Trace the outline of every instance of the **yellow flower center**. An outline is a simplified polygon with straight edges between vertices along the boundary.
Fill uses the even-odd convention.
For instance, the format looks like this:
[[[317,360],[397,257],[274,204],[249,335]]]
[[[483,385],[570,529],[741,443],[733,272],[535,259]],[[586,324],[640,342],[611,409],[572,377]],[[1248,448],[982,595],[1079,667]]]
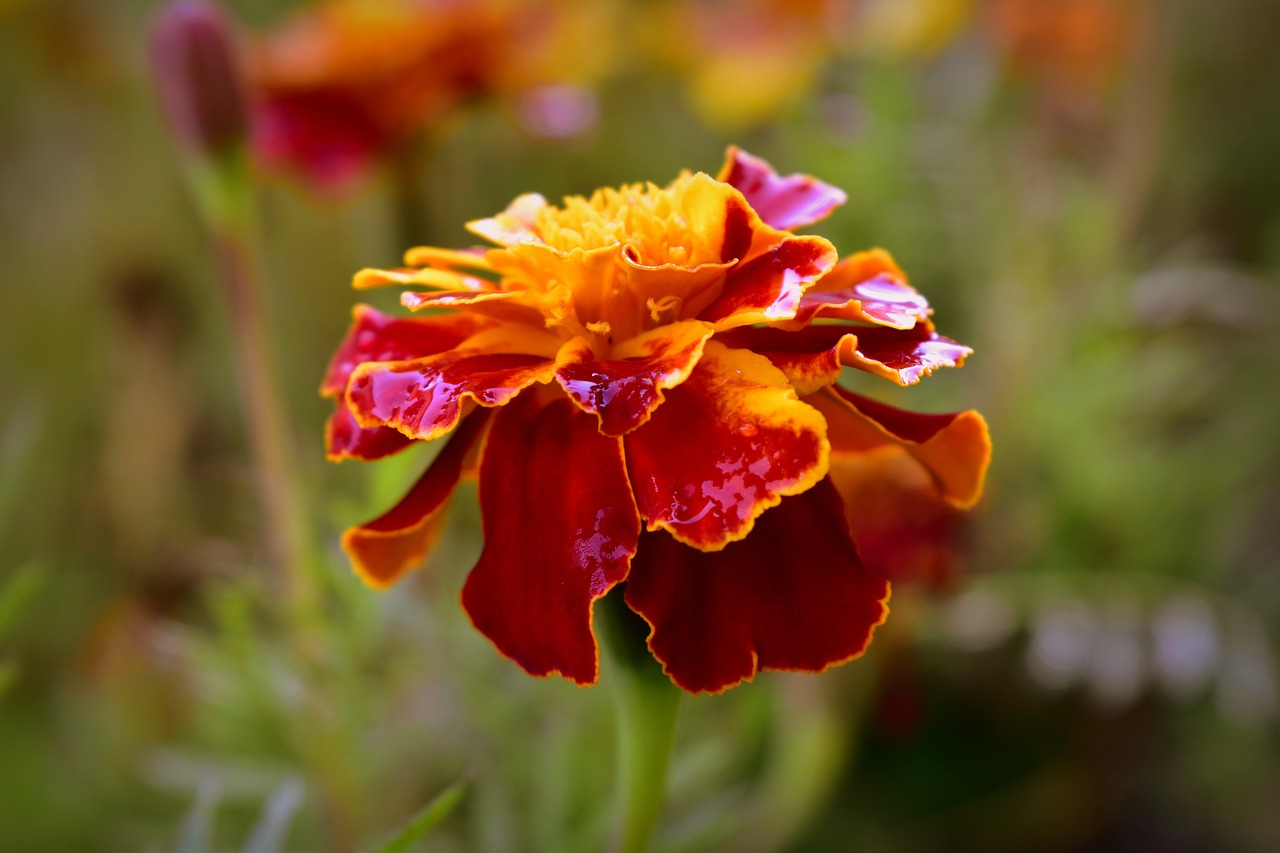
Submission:
[[[666,188],[650,183],[639,183],[597,190],[591,197],[567,196],[561,207],[547,206],[538,211],[535,229],[544,243],[562,252],[578,249],[588,251],[623,245],[630,247],[630,262],[646,266],[671,264],[688,267],[720,261],[720,234],[706,235],[690,227],[688,197],[694,184],[693,175],[685,172]]]

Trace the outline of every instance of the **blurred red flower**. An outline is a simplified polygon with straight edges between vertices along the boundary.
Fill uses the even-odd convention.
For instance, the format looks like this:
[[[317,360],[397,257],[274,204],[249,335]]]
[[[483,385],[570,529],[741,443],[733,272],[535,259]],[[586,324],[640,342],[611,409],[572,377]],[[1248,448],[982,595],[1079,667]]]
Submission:
[[[764,669],[818,671],[861,655],[887,611],[889,564],[905,559],[894,536],[910,536],[911,525],[885,525],[883,517],[970,506],[978,499],[991,447],[979,414],[919,415],[886,406],[835,386],[846,365],[907,385],[940,367],[959,366],[970,350],[936,333],[927,303],[881,249],[841,260],[827,240],[790,231],[821,219],[846,198],[840,190],[803,175],[780,176],[764,161],[732,148],[719,177],[684,172],[666,187],[640,183],[567,198],[557,207],[536,194],[518,197],[503,213],[468,225],[499,248],[471,252],[421,247],[407,252],[405,269],[360,272],[356,288],[393,284],[422,288],[402,294],[406,308],[438,310],[429,316],[395,317],[362,305],[331,364],[322,391],[337,401],[327,432],[330,458],[371,460],[448,435],[447,443],[405,498],[381,517],[346,532],[343,543],[359,575],[374,587],[388,587],[421,561],[437,535],[443,508],[464,471],[477,470],[485,545],[461,595],[473,624],[503,652],[535,676],[556,673],[583,685],[597,681],[598,653],[592,626],[592,602],[625,580],[625,603],[650,624],[649,647],[675,683],[690,692],[725,690]],[[899,454],[910,476],[877,461]],[[879,499],[906,482],[910,500]],[[854,540],[860,529],[872,544],[861,552]]]

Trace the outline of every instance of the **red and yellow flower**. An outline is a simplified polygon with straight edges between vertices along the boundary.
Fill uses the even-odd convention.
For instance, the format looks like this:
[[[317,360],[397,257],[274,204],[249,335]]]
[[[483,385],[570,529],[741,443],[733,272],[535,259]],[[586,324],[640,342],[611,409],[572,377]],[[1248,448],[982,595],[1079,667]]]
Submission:
[[[840,260],[828,240],[791,232],[823,218],[846,198],[840,190],[803,175],[780,176],[764,161],[732,148],[719,177],[684,172],[666,187],[640,183],[569,198],[556,207],[537,195],[520,196],[503,212],[468,226],[497,247],[482,250],[411,249],[403,269],[361,271],[355,286],[402,285],[402,305],[428,315],[391,316],[362,305],[331,364],[322,390],[337,402],[327,434],[330,458],[376,460],[424,440],[446,443],[402,501],[383,515],[346,532],[343,543],[359,575],[373,587],[386,588],[420,563],[436,537],[449,495],[465,473],[477,473],[485,546],[461,593],[465,612],[498,649],[535,676],[557,673],[583,686],[597,681],[598,651],[592,628],[592,603],[625,581],[625,603],[650,624],[649,647],[674,682],[690,692],[725,690],[764,669],[818,671],[861,655],[887,611],[889,568],[876,561],[901,559],[902,550],[880,544],[861,553],[852,532],[874,515],[874,536],[911,527],[885,522],[881,508],[844,503],[840,490],[872,499],[910,473],[909,502],[894,494],[885,506],[909,512],[971,506],[978,498],[990,452],[985,423],[976,412],[922,416],[881,404],[835,385],[846,366],[908,385],[939,367],[959,366],[970,350],[936,333],[927,303],[881,249]]]

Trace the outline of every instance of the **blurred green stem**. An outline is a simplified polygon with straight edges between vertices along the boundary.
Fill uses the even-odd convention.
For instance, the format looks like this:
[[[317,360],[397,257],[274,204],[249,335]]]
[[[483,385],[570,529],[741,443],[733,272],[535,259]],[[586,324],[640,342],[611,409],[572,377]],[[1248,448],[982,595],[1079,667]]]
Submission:
[[[647,850],[663,807],[676,718],[681,693],[664,674],[645,644],[649,625],[627,608],[619,589],[597,603],[597,612],[601,618],[601,635],[615,674],[614,692],[617,713],[619,834],[615,849],[623,853],[642,853]]]
[[[311,581],[311,538],[303,491],[292,451],[293,443],[281,403],[281,393],[268,338],[252,181],[243,149],[236,147],[220,156],[188,163],[188,174],[196,202],[209,230],[218,274],[228,304],[236,368],[246,426],[255,462],[257,485],[267,528],[268,544],[274,564],[280,568],[284,595],[299,615],[313,613],[316,594]]]

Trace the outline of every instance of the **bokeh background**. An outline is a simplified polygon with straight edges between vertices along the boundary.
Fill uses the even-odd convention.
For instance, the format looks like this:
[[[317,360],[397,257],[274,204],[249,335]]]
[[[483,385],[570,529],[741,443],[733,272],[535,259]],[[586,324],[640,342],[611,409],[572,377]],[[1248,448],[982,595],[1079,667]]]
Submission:
[[[553,198],[627,180],[669,181],[682,167],[715,172],[728,142],[847,189],[850,202],[818,229],[844,252],[886,246],[936,307],[940,330],[976,349],[968,365],[882,398],[919,410],[981,409],[997,448],[986,494],[945,577],[894,588],[894,613],[865,658],[819,677],[768,674],[721,697],[686,700],[658,850],[1264,851],[1280,848],[1280,342],[1280,10],[1268,0],[849,0],[845,2],[554,2],[543,10],[572,36],[556,43],[554,68],[455,91],[386,155],[337,188],[264,167],[258,189],[270,341],[324,567],[315,580],[324,623],[303,641],[274,590],[238,396],[228,310],[153,92],[146,56],[148,0],[4,0],[0,8],[0,850],[19,851],[361,851],[394,833],[446,785],[469,779],[459,807],[411,850],[588,851],[602,849],[612,821],[613,735],[608,678],[594,691],[525,677],[469,626],[456,597],[480,544],[473,489],[464,491],[429,565],[388,594],[372,593],[348,573],[337,535],[392,502],[426,460],[419,450],[375,466],[324,462],[319,377],[350,316],[349,278],[359,267],[395,265],[407,242],[468,246],[462,225],[531,190]],[[300,10],[294,2],[227,2],[252,43]],[[451,3],[453,15],[503,3]],[[497,60],[521,45],[489,43]]]

